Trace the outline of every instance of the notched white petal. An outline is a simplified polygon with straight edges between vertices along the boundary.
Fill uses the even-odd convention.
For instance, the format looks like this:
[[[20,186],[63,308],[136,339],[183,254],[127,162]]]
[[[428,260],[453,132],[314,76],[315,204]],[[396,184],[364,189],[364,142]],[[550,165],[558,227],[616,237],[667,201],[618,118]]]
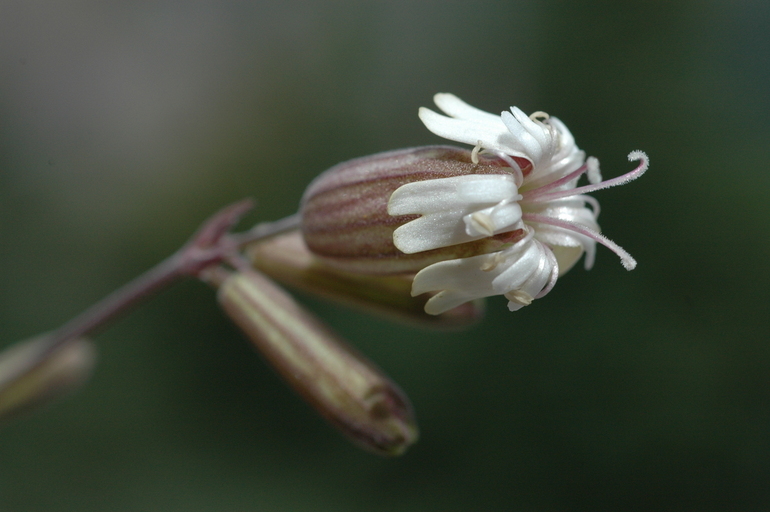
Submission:
[[[434,102],[439,109],[449,116],[461,119],[473,119],[481,121],[492,122],[496,123],[500,121],[499,116],[483,111],[466,103],[453,94],[447,93],[439,93],[434,96]]]
[[[508,307],[510,311],[515,311],[529,304],[549,282],[556,269],[554,265],[555,258],[549,257],[550,249],[536,239],[532,241],[514,252],[506,258],[507,269],[493,280],[492,284],[497,293],[505,295],[509,300]]]
[[[521,222],[521,209],[516,201],[520,198],[513,175],[465,175],[406,184],[397,189],[391,196],[388,205],[388,214],[393,215],[422,215],[417,219],[413,220],[395,229],[393,237],[395,246],[404,253],[409,254],[468,242],[517,228]]]
[[[509,300],[509,309],[516,310],[532,301],[549,282],[555,270],[555,259],[549,256],[548,248],[530,236],[504,251],[467,258],[444,261],[428,266],[416,275],[413,283],[412,294],[416,295],[428,292],[439,292],[425,305],[425,311],[430,314],[439,314],[471,300],[496,295],[505,295]]]
[[[484,146],[504,151],[506,146],[509,142],[511,135],[500,119],[496,117],[492,120],[463,119],[444,116],[422,106],[417,114],[430,131],[439,136],[454,141],[472,145],[476,145],[481,140]]]
[[[425,306],[426,313],[436,315],[475,299],[496,295],[491,283],[494,276],[483,270],[494,257],[493,255],[481,255],[473,257],[443,261],[429,266],[418,272],[413,281],[412,294],[414,296],[424,293],[438,291],[436,295],[429,299]]]
[[[465,103],[454,95],[442,93],[434,97],[437,106],[450,117],[444,116],[423,107],[419,109],[418,115],[428,129],[435,134],[441,137],[475,146],[479,144],[483,149],[501,152],[510,156],[526,158],[535,164],[549,160],[559,149],[559,131],[546,123],[531,119],[518,108],[512,107],[510,112],[503,112],[500,117],[480,110]]]
[[[535,167],[550,161],[559,148],[558,133],[550,125],[531,119],[518,108],[512,107],[511,112],[502,112],[501,119],[515,140],[515,144],[510,149],[520,151],[527,158],[532,161]]]
[[[463,217],[463,221],[465,224],[465,232],[470,236],[492,236],[498,233],[512,230],[513,227],[518,225],[521,219],[522,211],[518,203],[515,199],[503,201],[495,206],[474,212]]]

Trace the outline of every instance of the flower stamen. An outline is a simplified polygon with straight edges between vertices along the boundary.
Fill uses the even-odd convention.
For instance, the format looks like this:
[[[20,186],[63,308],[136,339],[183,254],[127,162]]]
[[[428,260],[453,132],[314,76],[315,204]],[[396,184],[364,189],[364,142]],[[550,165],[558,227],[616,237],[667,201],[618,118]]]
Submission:
[[[516,161],[508,155],[498,150],[490,149],[484,149],[480,152],[483,154],[491,154],[504,161],[513,171],[516,187],[520,188],[524,181],[523,171]],[[481,141],[479,143],[474,149],[476,152],[476,148],[480,147]]]
[[[496,268],[507,259],[509,253],[513,251],[514,252],[518,249],[528,244],[534,237],[534,230],[528,229],[525,236],[519,240],[513,245],[507,249],[491,254],[489,260],[485,262],[479,267],[481,271],[488,272],[493,270]]]
[[[469,219],[473,232],[479,232],[484,234],[487,236],[494,236],[495,225],[490,215],[480,211],[472,213]]]
[[[482,142],[483,141],[479,140],[476,145],[473,149],[471,153],[471,160],[473,164],[478,164],[479,160],[478,156],[480,151],[483,147]]]
[[[534,298],[530,294],[525,291],[521,290],[513,290],[504,294],[505,298],[514,303],[519,305],[524,306],[530,305]]]
[[[503,260],[502,253],[498,252],[494,253],[490,259],[482,264],[479,268],[485,272],[489,272],[495,269]]]

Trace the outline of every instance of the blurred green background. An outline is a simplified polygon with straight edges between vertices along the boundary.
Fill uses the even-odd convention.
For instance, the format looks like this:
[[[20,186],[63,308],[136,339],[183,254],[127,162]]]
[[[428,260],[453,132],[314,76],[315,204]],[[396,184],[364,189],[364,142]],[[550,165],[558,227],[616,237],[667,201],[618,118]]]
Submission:
[[[78,395],[0,429],[0,511],[463,511],[770,510],[770,269],[770,171],[770,36],[770,3],[755,1],[391,1],[49,2],[1,0],[0,10],[0,345],[50,330],[175,250],[206,216],[228,202],[252,195],[259,205],[242,225],[292,214],[307,182],[336,162],[385,150],[442,142],[423,128],[415,113],[438,92],[450,92],[493,113],[513,106],[555,114],[569,126],[581,148],[600,158],[605,178],[631,170],[625,155],[638,148],[650,154],[651,170],[637,183],[599,193],[602,230],[638,258],[639,268],[628,274],[612,253],[600,247],[594,270],[572,270],[548,297],[517,313],[508,313],[501,297],[490,301],[488,319],[464,333],[435,333],[392,324],[304,297],[303,301],[385,369],[407,391],[416,408],[423,438],[404,457],[388,460],[360,451],[324,423],[280,381],[218,310],[211,290],[194,280],[177,285],[96,337],[101,357],[92,381]]]

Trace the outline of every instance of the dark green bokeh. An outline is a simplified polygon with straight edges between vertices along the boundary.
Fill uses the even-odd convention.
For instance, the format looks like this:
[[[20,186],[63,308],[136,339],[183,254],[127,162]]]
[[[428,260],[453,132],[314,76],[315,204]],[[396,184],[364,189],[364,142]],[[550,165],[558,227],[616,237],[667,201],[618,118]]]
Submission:
[[[434,92],[452,92],[484,110],[499,111],[512,105],[557,114],[570,128],[582,149],[600,158],[608,178],[631,169],[624,155],[639,148],[651,155],[652,169],[637,183],[595,194],[602,204],[601,228],[636,257],[640,267],[628,274],[610,252],[600,248],[595,269],[571,271],[548,297],[517,313],[507,313],[503,299],[489,301],[489,318],[468,333],[432,333],[390,324],[304,297],[308,305],[383,367],[409,394],[417,410],[423,438],[405,457],[386,461],[349,445],[285,387],[216,308],[212,291],[195,282],[181,283],[97,337],[101,361],[89,386],[72,398],[0,430],[0,511],[429,510],[641,510],[767,510],[770,506],[770,325],[764,311],[770,303],[769,171],[770,8],[765,2],[387,2],[168,2],[65,6],[0,1],[0,290],[0,337],[3,345],[55,327],[174,250],[214,209],[249,194],[260,202],[247,223],[291,214],[311,177],[339,161],[389,149],[440,142],[416,118],[417,107],[430,105]]]

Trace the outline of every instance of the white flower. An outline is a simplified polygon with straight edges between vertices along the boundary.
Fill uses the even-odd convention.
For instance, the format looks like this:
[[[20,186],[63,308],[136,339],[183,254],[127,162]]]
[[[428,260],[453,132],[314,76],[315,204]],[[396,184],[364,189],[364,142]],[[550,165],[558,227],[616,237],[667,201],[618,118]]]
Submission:
[[[632,181],[646,171],[649,159],[640,151],[631,152],[628,160],[641,162],[634,171],[615,179],[602,182],[597,160],[577,148],[573,136],[562,122],[541,112],[527,116],[516,106],[498,116],[475,109],[451,94],[436,94],[435,102],[450,118],[422,107],[418,115],[430,131],[447,139],[474,145],[474,163],[479,152],[504,160],[510,167],[510,174],[475,174],[414,182],[403,185],[391,195],[388,205],[389,215],[421,215],[395,230],[393,240],[397,249],[409,254],[450,246],[508,232],[515,235],[510,246],[494,253],[439,262],[422,269],[414,278],[412,293],[438,292],[425,306],[427,313],[438,314],[470,300],[493,295],[505,295],[509,300],[509,309],[516,310],[549,292],[559,276],[571,268],[585,251],[587,268],[592,267],[596,241],[615,251],[628,271],[637,264],[627,252],[599,233],[597,218],[600,209],[596,200],[582,194]],[[582,173],[588,174],[589,186],[576,187]]]

